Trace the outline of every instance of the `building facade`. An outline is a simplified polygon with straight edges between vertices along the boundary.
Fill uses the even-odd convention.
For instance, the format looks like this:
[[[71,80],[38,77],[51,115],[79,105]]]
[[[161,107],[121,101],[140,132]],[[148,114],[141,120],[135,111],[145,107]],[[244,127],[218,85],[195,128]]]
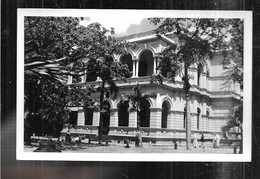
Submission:
[[[133,88],[139,83],[143,92],[148,93],[156,93],[156,98],[151,98],[141,101],[141,110],[140,114],[141,122],[141,128],[143,132],[152,131],[157,135],[161,135],[170,136],[177,135],[185,137],[185,93],[183,89],[183,82],[180,75],[176,76],[175,83],[164,77],[162,85],[150,84],[151,75],[159,74],[156,68],[159,62],[159,53],[170,43],[178,43],[178,38],[172,34],[165,36],[158,36],[151,31],[147,32],[126,36],[120,38],[128,41],[137,43],[137,48],[134,50],[129,50],[127,55],[114,55],[113,60],[122,62],[128,65],[131,73],[131,75],[126,82],[118,82],[119,90],[120,94],[133,94]],[[226,73],[222,63],[223,58],[221,53],[215,53],[212,59],[207,59],[205,65],[194,65],[189,70],[191,87],[190,92],[191,120],[191,129],[193,133],[205,133],[212,134],[221,132],[221,128],[230,118],[230,113],[233,106],[240,103],[242,94],[238,85],[232,84],[226,85]],[[106,99],[106,103],[110,109],[110,118],[108,124],[110,128],[110,133],[114,133],[133,130],[137,127],[137,111],[128,111],[128,104],[124,104],[120,103],[120,96],[116,99]],[[82,106],[77,107],[71,107],[71,123],[84,130],[98,126],[100,115],[98,111],[88,110],[84,111]],[[98,78],[96,81],[88,82],[88,84],[98,85],[102,82]],[[73,83],[72,76],[67,79],[69,84]],[[83,75],[80,83],[85,83],[86,78]]]

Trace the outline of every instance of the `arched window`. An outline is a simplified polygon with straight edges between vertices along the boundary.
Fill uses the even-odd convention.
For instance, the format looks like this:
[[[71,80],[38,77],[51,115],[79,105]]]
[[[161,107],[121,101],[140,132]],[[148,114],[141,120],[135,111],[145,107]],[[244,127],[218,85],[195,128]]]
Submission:
[[[130,73],[128,77],[127,75],[127,78],[132,77],[133,73],[133,63],[131,54],[128,53],[128,54],[123,55],[120,60],[122,63],[127,65]]]
[[[102,113],[101,112],[100,116],[103,120],[103,134],[106,135],[107,135],[109,131],[110,121],[110,107],[111,107],[109,102],[107,101],[106,100],[103,104],[103,109],[106,109],[103,111],[107,111]]]
[[[201,111],[198,107],[197,109],[197,129],[200,129],[200,119]]]
[[[206,112],[206,130],[208,130],[209,122],[209,118],[210,114],[208,109]]]
[[[144,76],[149,76],[153,74],[153,69],[154,71],[153,67],[154,61],[152,52],[149,50],[145,50],[141,53],[139,63],[139,71],[138,75],[139,77]]]
[[[86,108],[84,112],[85,114],[85,125],[92,125],[93,123],[93,109],[87,108],[87,110]]]
[[[128,101],[124,101],[126,102],[119,102],[117,106],[118,110],[118,126],[128,126],[129,124],[129,113],[128,111],[129,105]]]
[[[147,99],[143,99],[142,101],[141,99],[140,106],[140,127],[150,127],[150,104],[148,100]]]
[[[201,79],[202,76],[203,68],[201,64],[198,65],[198,69],[197,74],[198,72],[197,76],[198,78],[197,79],[197,83],[198,87],[201,87],[202,77]]]
[[[71,124],[73,126],[77,125],[78,113],[78,111],[71,111],[69,115],[69,122],[68,120],[69,124]]]
[[[161,120],[162,118],[161,128],[167,128],[168,113],[170,108],[169,103],[168,101],[164,101],[162,105],[162,113]]]

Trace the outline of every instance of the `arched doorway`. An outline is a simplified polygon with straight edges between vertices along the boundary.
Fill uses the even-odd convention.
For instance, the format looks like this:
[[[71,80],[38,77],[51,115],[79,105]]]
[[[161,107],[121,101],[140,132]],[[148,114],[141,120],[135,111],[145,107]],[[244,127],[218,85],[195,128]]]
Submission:
[[[139,61],[139,71],[138,75],[139,77],[144,76],[149,76],[153,74],[153,66],[154,62],[152,61],[154,61],[152,52],[149,50],[147,49],[143,51],[140,56]]]
[[[147,99],[143,99],[142,101],[141,99],[140,106],[140,127],[150,127],[150,104],[148,100]]]
[[[103,134],[106,135],[107,135],[109,131],[110,121],[110,107],[111,107],[109,102],[107,101],[106,100],[103,104],[103,108],[105,112],[106,110],[106,112],[100,114],[100,116],[103,120]]]
[[[127,65],[130,73],[129,76],[126,76],[127,78],[132,77],[133,73],[133,63],[131,54],[128,53],[128,54],[123,55],[120,60],[122,63]]]
[[[117,106],[118,110],[118,126],[128,126],[129,124],[129,111],[128,113],[129,104],[126,100],[125,102],[119,102]]]
[[[161,120],[162,118],[161,128],[167,128],[168,113],[170,108],[170,105],[168,101],[164,101],[162,105],[162,113]]]

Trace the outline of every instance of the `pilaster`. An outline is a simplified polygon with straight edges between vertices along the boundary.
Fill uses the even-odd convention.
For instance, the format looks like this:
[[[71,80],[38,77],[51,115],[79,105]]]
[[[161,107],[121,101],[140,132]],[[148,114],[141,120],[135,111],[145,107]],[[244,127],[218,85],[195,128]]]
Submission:
[[[78,112],[77,125],[83,126],[84,124],[85,126],[85,117],[84,110],[83,109],[79,109]]]
[[[129,114],[129,127],[137,127],[137,112],[135,111],[131,111]]]
[[[118,127],[118,110],[119,109],[115,108],[110,110],[112,114],[110,117],[110,126],[113,127]]]
[[[133,60],[133,73],[132,77],[136,77],[136,62],[137,61]]]
[[[161,128],[162,118],[161,120],[162,112],[162,108],[150,108],[150,128]]]
[[[206,89],[207,85],[206,87],[206,81],[207,77],[206,79],[206,73],[203,72],[201,75],[201,83],[200,88],[202,88]]]
[[[98,111],[94,111],[93,114],[93,126],[99,126],[100,114],[100,112]]]
[[[138,76],[139,72],[139,60],[137,60],[136,63],[136,77],[139,77],[139,74]]]

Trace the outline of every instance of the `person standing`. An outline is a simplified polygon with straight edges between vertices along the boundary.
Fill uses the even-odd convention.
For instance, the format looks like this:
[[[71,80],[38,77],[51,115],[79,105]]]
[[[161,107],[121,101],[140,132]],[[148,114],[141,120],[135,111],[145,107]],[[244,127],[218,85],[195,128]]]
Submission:
[[[197,133],[194,133],[193,145],[195,149],[196,148],[198,147],[198,137]]]
[[[204,134],[202,134],[201,139],[201,147],[203,148],[203,152],[205,152],[205,142],[204,144],[205,141]]]
[[[213,148],[217,148],[217,137],[215,133],[214,135],[213,144]]]
[[[216,147],[219,148],[220,144],[220,138],[219,134],[216,134]]]

